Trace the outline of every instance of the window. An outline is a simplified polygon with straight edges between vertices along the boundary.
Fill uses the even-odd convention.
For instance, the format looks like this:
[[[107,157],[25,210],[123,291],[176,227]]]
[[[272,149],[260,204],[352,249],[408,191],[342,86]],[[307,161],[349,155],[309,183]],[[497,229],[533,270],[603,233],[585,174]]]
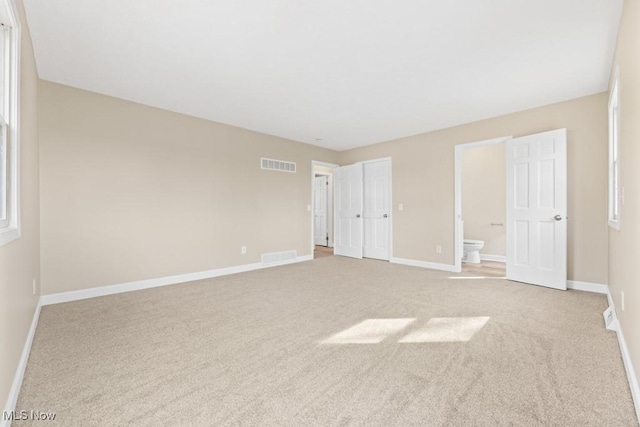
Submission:
[[[7,187],[8,179],[7,175],[9,171],[7,161],[8,154],[7,151],[9,147],[6,140],[7,133],[6,106],[6,101],[5,97],[6,89],[4,84],[0,84],[0,190],[0,228],[8,227],[7,202],[9,188]],[[5,55],[8,35],[5,29],[5,24],[0,24],[0,82],[5,83],[6,67],[7,63]]]
[[[621,198],[620,175],[620,98],[619,69],[616,70],[610,96],[608,111],[609,133],[609,162],[608,166],[609,170],[608,193],[608,221],[610,226],[620,230],[620,202]]]
[[[0,246],[20,237],[18,203],[18,154],[19,150],[18,137],[18,89],[19,27],[12,6],[12,2],[8,0],[0,0]]]

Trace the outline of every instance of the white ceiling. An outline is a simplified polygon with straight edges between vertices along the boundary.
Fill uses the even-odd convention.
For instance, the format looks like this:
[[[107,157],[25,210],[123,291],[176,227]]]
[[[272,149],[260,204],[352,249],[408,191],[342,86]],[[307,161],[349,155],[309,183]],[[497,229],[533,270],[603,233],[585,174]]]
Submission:
[[[338,150],[342,150],[434,130],[595,93],[606,90],[623,0],[235,0],[25,0],[40,78],[210,120]]]

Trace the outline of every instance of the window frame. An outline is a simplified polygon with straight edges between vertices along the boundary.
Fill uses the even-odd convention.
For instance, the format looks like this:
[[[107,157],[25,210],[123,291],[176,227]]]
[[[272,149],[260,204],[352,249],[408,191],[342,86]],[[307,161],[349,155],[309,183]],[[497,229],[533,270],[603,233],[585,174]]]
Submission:
[[[608,106],[608,205],[607,209],[608,215],[608,225],[616,230],[620,230],[621,224],[621,204],[620,165],[621,156],[620,149],[620,131],[621,127],[620,100],[620,76],[619,67],[616,67],[614,77],[612,82]]]
[[[0,130],[2,138],[4,167],[0,171],[3,175],[0,181],[0,195],[5,201],[4,206],[5,218],[0,218],[0,246],[5,245],[21,236],[20,219],[19,181],[20,173],[19,115],[20,83],[20,42],[21,38],[20,25],[14,2],[10,0],[0,0],[0,6],[3,10],[0,14],[1,22],[5,28],[0,31],[7,31],[6,36],[2,38],[5,42],[3,52],[7,61],[3,61],[5,67],[2,73],[3,95],[3,104],[0,109]]]

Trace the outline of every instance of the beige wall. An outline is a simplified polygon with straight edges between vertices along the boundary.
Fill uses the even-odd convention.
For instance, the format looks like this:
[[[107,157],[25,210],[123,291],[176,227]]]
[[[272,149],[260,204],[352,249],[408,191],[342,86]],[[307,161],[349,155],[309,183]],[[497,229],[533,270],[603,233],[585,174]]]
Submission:
[[[454,264],[454,145],[511,135],[516,137],[561,128],[568,128],[568,213],[569,217],[568,258],[568,278],[574,280],[601,283],[607,282],[606,172],[607,98],[606,92],[535,109],[347,151],[340,153],[340,164],[348,164],[357,161],[392,156],[394,217],[393,239],[394,257],[448,264]],[[436,245],[442,245],[442,254],[435,253]],[[398,203],[404,203],[404,211],[398,211]]]
[[[636,0],[626,0],[624,4],[623,16],[619,33],[614,64],[614,70],[619,66],[620,74],[620,109],[621,113],[620,156],[620,184],[624,189],[625,198],[620,215],[621,227],[620,232],[609,227],[609,283],[618,316],[636,374],[640,377],[640,271],[638,264],[640,257],[640,170],[638,163],[640,156],[640,57],[638,48],[640,44],[640,3]],[[625,311],[622,310],[622,291],[625,295]]]
[[[299,256],[310,255],[311,213],[306,210],[311,203],[311,160],[336,162],[335,152],[258,133],[194,118],[48,82],[41,82],[39,90],[42,230],[41,241],[42,293],[48,294],[260,262],[262,253],[296,249]],[[297,174],[260,169],[260,156],[297,162]],[[247,255],[241,255],[240,246],[247,246]]]
[[[20,87],[21,97],[20,120],[20,166],[21,238],[0,248],[0,400],[3,410],[15,374],[37,304],[39,289],[35,290],[38,295],[32,295],[32,280],[40,280],[39,261],[39,217],[38,172],[37,111],[37,75],[31,41],[21,0],[16,0],[16,4],[22,26]]]
[[[504,143],[500,143],[466,149],[462,151],[462,217],[464,221],[464,238],[484,241],[485,245],[480,253],[484,254],[506,256],[506,152]],[[492,224],[502,224],[502,226]]]
[[[327,173],[333,175],[334,169],[334,168],[329,167],[325,166],[315,165],[314,168],[314,172]]]

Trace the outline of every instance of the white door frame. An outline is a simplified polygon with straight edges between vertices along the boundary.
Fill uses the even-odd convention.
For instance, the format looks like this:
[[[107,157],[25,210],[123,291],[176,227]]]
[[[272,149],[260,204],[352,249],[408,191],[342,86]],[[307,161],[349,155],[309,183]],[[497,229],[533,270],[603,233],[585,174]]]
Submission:
[[[393,175],[392,168],[392,157],[384,157],[380,158],[362,161],[356,162],[356,164],[362,164],[378,162],[383,161],[389,161],[389,202],[390,206],[389,217],[389,234],[388,238],[389,244],[389,261],[394,258],[393,251],[393,220],[394,216],[393,213],[394,209],[393,200],[393,190],[392,179]]]
[[[462,209],[462,154],[464,150],[478,147],[504,143],[514,137],[507,136],[473,142],[457,144],[454,148],[454,198],[455,202],[454,215],[454,272],[458,273],[462,271],[462,264],[461,260],[463,253],[463,241],[461,221]],[[506,187],[504,191],[506,194]]]
[[[314,194],[314,179],[316,174],[323,175],[327,175],[326,173],[318,172],[314,172],[315,166],[328,167],[333,169],[335,174],[335,169],[340,165],[321,161],[312,160],[311,165],[311,175],[310,179],[311,191],[311,202],[308,206],[310,215],[310,235],[311,241],[310,252],[312,259],[314,256],[315,245],[314,238],[314,208],[313,204]],[[331,216],[332,231],[330,238],[330,247],[333,247],[334,236],[335,212]],[[332,192],[331,199],[332,210],[336,211],[333,207],[335,201],[333,191]],[[331,186],[333,186],[333,182],[331,182]]]

